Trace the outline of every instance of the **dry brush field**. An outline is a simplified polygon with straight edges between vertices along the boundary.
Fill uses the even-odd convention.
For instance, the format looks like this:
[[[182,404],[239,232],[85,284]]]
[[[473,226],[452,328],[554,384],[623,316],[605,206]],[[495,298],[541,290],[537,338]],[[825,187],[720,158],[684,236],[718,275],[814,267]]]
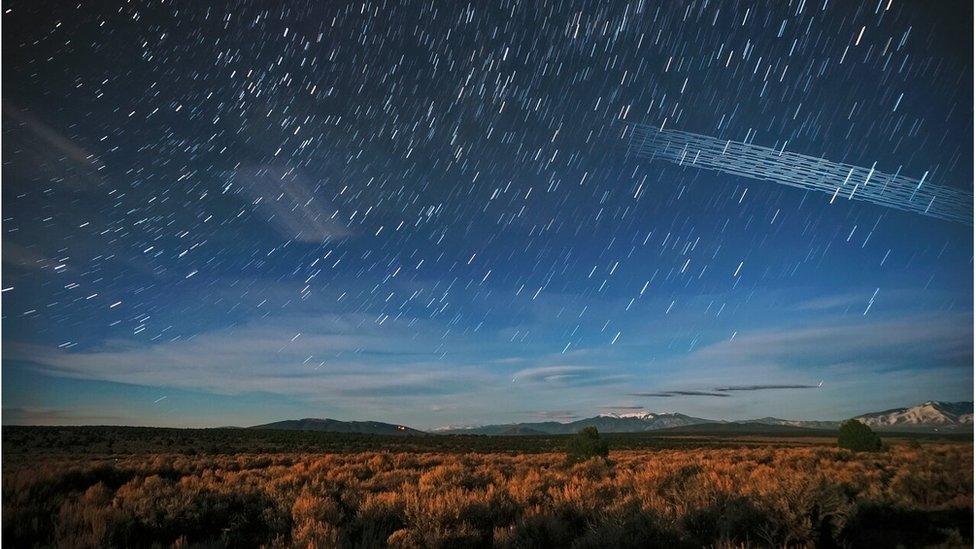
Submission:
[[[614,451],[609,462],[597,459],[569,466],[561,454],[355,452],[331,454],[288,453],[219,455],[145,454],[97,456],[6,454],[3,472],[3,542],[6,547],[56,546],[63,547],[249,547],[380,547],[557,547],[850,546],[971,546],[973,468],[971,443],[930,443],[920,444],[897,443],[880,453],[857,454],[831,447],[715,448]]]

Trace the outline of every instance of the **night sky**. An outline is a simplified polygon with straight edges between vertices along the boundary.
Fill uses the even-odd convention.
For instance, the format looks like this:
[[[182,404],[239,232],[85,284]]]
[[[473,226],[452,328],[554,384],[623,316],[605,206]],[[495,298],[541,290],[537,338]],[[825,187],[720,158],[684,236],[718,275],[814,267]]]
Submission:
[[[746,142],[911,177],[971,192],[973,179],[972,3],[968,1],[616,2],[375,2],[247,3],[159,2],[72,4],[32,1],[3,3],[3,376],[3,423],[120,424],[187,426],[246,425],[287,418],[318,417],[399,422],[420,428],[580,417],[641,409],[724,419],[762,417],[833,419],[931,400],[973,399],[973,234],[970,226],[777,184],[637,157],[628,151],[628,132],[636,123]]]

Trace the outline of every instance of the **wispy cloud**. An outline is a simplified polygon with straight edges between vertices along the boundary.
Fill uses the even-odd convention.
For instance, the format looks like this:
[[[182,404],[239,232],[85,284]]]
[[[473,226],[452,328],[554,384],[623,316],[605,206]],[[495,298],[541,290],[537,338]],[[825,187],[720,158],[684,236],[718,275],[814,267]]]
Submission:
[[[99,173],[105,166],[98,157],[58,130],[46,124],[29,111],[4,101],[2,107],[5,138],[8,130],[8,119],[11,123],[10,128],[17,132],[15,139],[18,143],[19,152],[16,165],[22,170],[52,174],[55,180],[71,184],[82,190],[93,190],[102,184]],[[8,168],[5,164],[5,176]]]
[[[582,366],[546,366],[521,370],[512,377],[514,382],[545,383],[557,385],[578,386],[591,386],[612,384],[626,380],[628,376],[608,372],[605,368]]]
[[[145,345],[124,341],[111,341],[96,349],[76,351],[10,342],[5,344],[5,358],[29,364],[37,372],[61,377],[206,391],[219,394],[236,394],[260,392],[302,397],[313,400],[336,398],[352,401],[370,398],[401,397],[405,398],[439,394],[463,393],[488,384],[491,379],[472,367],[445,361],[435,350],[439,340],[431,341],[392,321],[380,326],[360,315],[330,315],[256,320],[240,327],[217,330],[191,339]]]
[[[862,305],[866,297],[862,294],[841,294],[839,295],[831,295],[812,298],[795,304],[792,309],[798,311],[828,311],[848,308],[854,306]]]
[[[884,395],[850,413],[944,396],[951,369],[971,364],[972,344],[968,313],[902,317],[897,320],[843,316],[800,328],[742,329],[734,339],[716,341],[687,354],[654,357],[654,349],[582,348],[565,353],[549,352],[549,341],[523,347],[531,351],[512,361],[512,349],[485,334],[451,333],[446,340],[444,327],[436,321],[406,318],[378,324],[372,315],[325,312],[306,304],[304,309],[207,332],[190,339],[149,344],[115,340],[90,348],[59,349],[4,341],[4,358],[46,375],[229,395],[270,394],[301,406],[315,405],[336,417],[362,418],[366,409],[373,419],[397,417],[406,422],[404,410],[413,410],[422,423],[433,408],[450,410],[451,422],[491,423],[510,410],[548,410],[556,420],[591,415],[608,402],[620,402],[616,409],[641,409],[644,402],[703,417],[746,417],[762,415],[825,416],[824,407],[840,410],[839,395],[857,400],[868,384]],[[823,391],[811,390],[820,378],[825,380]]]
[[[936,380],[949,368],[970,368],[973,358],[971,314],[963,312],[934,315],[906,315],[896,319],[840,316],[833,315],[802,327],[744,330],[733,339],[725,339],[701,347],[690,353],[657,361],[654,368],[657,385],[653,390],[629,391],[620,395],[641,398],[662,398],[680,402],[691,409],[707,409],[711,413],[725,413],[727,408],[741,405],[756,406],[760,403],[749,395],[762,395],[762,405],[767,406],[773,401],[785,403],[804,394],[804,402],[834,398],[873,376],[876,386],[885,386],[890,393],[901,377],[895,372],[914,372],[923,377],[928,370]],[[824,380],[823,392],[817,391],[820,379]],[[933,398],[928,394],[919,394],[922,399]]]
[[[336,220],[338,212],[335,208],[330,208],[320,188],[295,169],[276,166],[263,166],[258,168],[242,169],[237,172],[237,180],[254,207],[283,237],[303,242],[320,243],[339,238],[350,236],[353,232]]]
[[[642,392],[628,393],[627,396],[640,397],[649,397],[666,398],[683,396],[726,397],[730,397],[732,392],[747,392],[769,390],[800,389],[817,389],[819,385],[789,384],[770,384],[766,385],[744,385],[717,387],[711,390],[674,390],[650,392]]]
[[[4,239],[2,243],[2,262],[6,265],[28,269],[38,269],[53,268],[58,265],[55,259],[45,256],[37,251],[31,246],[22,246],[14,242]]]
[[[746,391],[781,390],[784,389],[814,389],[818,388],[818,385],[795,384],[767,384],[765,385],[742,385],[721,387],[715,388],[715,391],[727,392]]]
[[[42,140],[55,151],[69,158],[76,163],[88,165],[96,169],[100,169],[104,166],[96,156],[43,122],[27,110],[18,107],[4,101],[2,108],[3,115],[10,118]]]
[[[792,394],[789,389],[761,389],[757,386],[809,386],[823,379],[826,387],[836,387],[836,380],[849,375],[861,379],[872,376],[879,379],[897,370],[933,371],[946,367],[969,368],[973,361],[972,313],[961,312],[936,315],[906,315],[898,318],[834,316],[798,327],[742,330],[735,337],[704,345],[692,352],[659,360],[654,364],[653,389],[639,392],[666,392],[676,390],[692,390],[745,395],[770,393]],[[735,388],[756,386],[753,391],[716,391],[720,388]],[[794,387],[798,391],[813,395],[812,387]]]
[[[452,379],[448,376],[436,375],[430,375],[426,381],[412,381],[407,383],[399,382],[380,382],[364,384],[360,386],[337,389],[340,395],[350,397],[401,397],[447,395],[465,391],[463,380],[459,379]]]
[[[740,334],[733,340],[725,340],[702,348],[684,359],[685,363],[714,364],[822,363],[830,364],[856,357],[861,361],[887,361],[893,364],[923,360],[930,363],[942,360],[959,360],[962,365],[966,358],[972,356],[972,314],[945,314],[936,316],[916,316],[894,320],[868,321],[848,321],[790,329],[764,330]]]
[[[681,396],[696,396],[719,397],[728,397],[731,395],[724,393],[719,393],[706,391],[684,390],[677,390],[675,391],[646,392],[628,393],[628,396],[641,397],[652,397],[667,398]]]

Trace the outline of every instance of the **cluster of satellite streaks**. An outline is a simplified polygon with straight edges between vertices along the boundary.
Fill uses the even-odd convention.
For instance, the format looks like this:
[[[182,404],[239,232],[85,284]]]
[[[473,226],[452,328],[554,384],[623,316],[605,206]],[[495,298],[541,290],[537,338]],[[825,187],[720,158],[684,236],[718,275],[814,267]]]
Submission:
[[[818,190],[831,195],[830,204],[838,198],[863,200],[889,207],[971,225],[973,221],[973,196],[971,192],[925,182],[928,172],[916,180],[898,174],[888,174],[876,170],[874,165],[870,168],[844,165],[785,151],[785,147],[779,150],[688,133],[643,126],[633,126],[630,153],[644,158],[668,160],[682,166],[716,170],[739,176],[776,182],[804,189]]]
[[[3,5],[3,386],[7,420],[211,425],[307,416],[394,420],[422,427],[640,407],[733,417],[753,415],[838,416],[931,399],[971,399],[972,228],[960,224],[716,171],[693,170],[629,153],[633,124],[691,133],[916,177],[962,196],[972,193],[972,4],[960,0],[940,3],[796,1],[754,6],[738,2],[539,2],[224,3],[136,2],[112,7],[12,1]],[[822,390],[747,394],[717,400],[692,394],[706,387],[759,382],[805,386],[826,378]],[[960,203],[946,217],[973,217]],[[636,394],[677,393],[665,401]]]

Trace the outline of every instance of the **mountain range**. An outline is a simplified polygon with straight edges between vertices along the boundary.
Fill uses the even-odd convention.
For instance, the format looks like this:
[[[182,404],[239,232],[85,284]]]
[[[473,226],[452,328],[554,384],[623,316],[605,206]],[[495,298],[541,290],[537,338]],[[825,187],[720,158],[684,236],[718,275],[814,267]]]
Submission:
[[[426,433],[405,426],[373,421],[343,421],[331,419],[304,418],[296,420],[286,420],[250,427],[252,429],[283,430],[314,431],[340,433],[357,433],[395,435],[421,435]]]
[[[621,414],[610,413],[565,423],[554,421],[488,425],[475,427],[436,429],[432,434],[515,435],[537,435],[572,434],[590,425],[605,433],[634,433],[684,428],[694,426],[700,429],[716,428],[722,431],[737,432],[751,429],[774,432],[766,427],[773,426],[789,428],[836,430],[841,421],[791,420],[768,417],[733,422],[700,418],[678,413],[657,413],[641,411]],[[918,405],[864,414],[854,418],[877,430],[899,432],[969,432],[973,430],[973,402],[952,402],[928,401]],[[331,419],[306,418],[298,420],[287,420],[251,427],[257,429],[290,430],[397,435],[424,435],[423,431],[400,425],[371,421],[342,421]]]
[[[661,413],[643,412],[627,414],[607,414],[565,423],[553,421],[530,423],[491,425],[469,428],[439,430],[435,432],[447,434],[474,434],[491,435],[512,434],[516,431],[525,431],[541,434],[573,434],[586,427],[594,426],[601,432],[641,432],[699,424],[718,423],[712,420],[689,416],[678,413]]]
[[[865,414],[856,418],[871,427],[879,429],[894,428],[905,426],[931,426],[935,428],[950,429],[967,426],[971,429],[973,425],[973,402],[949,402],[930,401],[908,408],[899,408],[873,413]]]

